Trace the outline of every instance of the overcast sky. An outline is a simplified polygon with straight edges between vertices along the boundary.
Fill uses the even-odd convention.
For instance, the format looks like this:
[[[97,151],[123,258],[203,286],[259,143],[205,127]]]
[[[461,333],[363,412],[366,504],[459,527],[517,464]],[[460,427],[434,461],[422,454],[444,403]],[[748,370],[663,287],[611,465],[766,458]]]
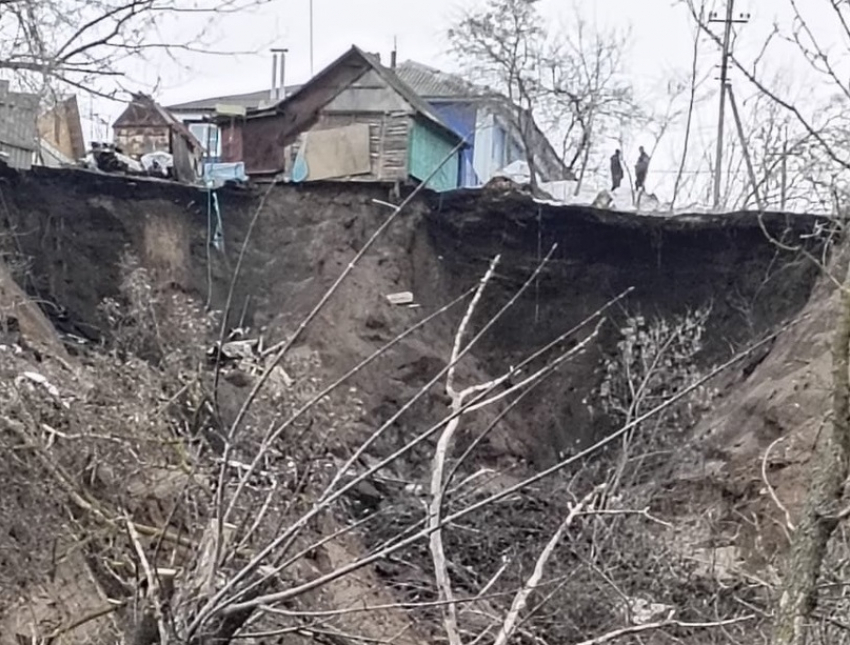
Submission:
[[[221,17],[210,32],[222,51],[258,52],[223,56],[177,53],[178,62],[156,59],[134,68],[129,87],[135,80],[140,88],[156,86],[156,96],[164,105],[205,97],[260,90],[269,87],[271,72],[270,46],[288,48],[286,84],[303,82],[310,77],[310,0],[271,0],[269,4],[252,12]],[[396,38],[400,61],[410,59],[453,71],[460,67],[448,51],[445,31],[471,5],[469,0],[313,0],[314,69],[316,73],[354,43],[367,51],[380,52],[387,63]],[[569,21],[579,12],[585,19],[631,31],[627,72],[638,92],[648,102],[663,102],[669,79],[689,73],[695,28],[685,6],[674,0],[540,0],[550,26],[569,30]],[[735,10],[752,14],[749,24],[738,28],[736,52],[744,61],[753,59],[776,21],[790,31],[790,0],[736,0]],[[717,100],[709,95],[698,111],[695,130],[695,145],[710,148],[716,131]],[[834,15],[824,9],[828,0],[795,0],[806,7],[819,34],[829,34],[830,42],[837,43]],[[654,157],[653,172],[674,174],[679,134],[675,130],[668,134]],[[701,48],[700,67],[705,75],[715,76],[719,57],[718,47],[706,39]],[[799,74],[804,81],[796,89],[802,94],[808,93],[806,70],[791,62],[792,50],[787,50],[789,79]],[[630,136],[628,156],[636,156],[637,145],[651,143],[651,136],[638,132]],[[731,74],[740,102],[753,92],[743,77]],[[786,51],[780,47],[772,51],[769,63],[773,69],[784,68]],[[104,124],[118,115],[121,105],[100,108]],[[175,33],[183,33],[192,17],[183,17],[172,24]],[[720,85],[711,79],[704,88],[705,95]],[[725,0],[713,0],[715,9],[723,10]]]
[[[447,53],[446,30],[471,3],[461,0],[313,0],[314,24],[314,66],[316,72],[354,43],[369,51],[381,52],[386,60],[397,37],[400,60],[412,59],[446,68],[456,67],[456,61]],[[263,47],[261,55],[221,59],[186,56],[183,60],[192,70],[169,69],[163,76],[162,97],[170,102],[186,100],[205,94],[233,91],[251,91],[268,86],[270,77],[270,57],[266,50],[269,45],[289,48],[287,75],[294,82],[304,81],[310,76],[309,0],[277,0],[257,12],[224,19],[218,31],[225,37],[221,44],[222,49],[247,50]],[[584,16],[631,28],[633,32],[635,72],[647,83],[659,80],[664,70],[677,61],[677,54],[688,52],[690,37],[686,11],[681,7],[674,7],[671,0],[575,0]],[[563,0],[542,0],[543,12],[556,24],[562,24],[573,15],[572,4]],[[753,0],[738,0],[742,6]]]

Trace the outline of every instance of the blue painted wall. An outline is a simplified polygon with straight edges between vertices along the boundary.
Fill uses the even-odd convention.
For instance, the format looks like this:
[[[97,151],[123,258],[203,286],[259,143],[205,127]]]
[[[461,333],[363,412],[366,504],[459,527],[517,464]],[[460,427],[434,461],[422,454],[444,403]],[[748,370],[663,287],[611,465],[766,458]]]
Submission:
[[[469,146],[461,152],[459,186],[464,187],[472,187],[481,185],[473,166],[476,119],[477,108],[472,103],[434,102],[429,104],[440,118],[453,130],[466,139]]]
[[[409,172],[412,177],[424,182],[438,166],[439,171],[427,182],[426,186],[438,192],[452,190],[458,188],[459,174],[459,152],[453,151],[456,146],[457,142],[442,131],[428,125],[424,120],[416,120],[414,122],[410,134],[409,153]],[[451,152],[453,158],[445,161]]]

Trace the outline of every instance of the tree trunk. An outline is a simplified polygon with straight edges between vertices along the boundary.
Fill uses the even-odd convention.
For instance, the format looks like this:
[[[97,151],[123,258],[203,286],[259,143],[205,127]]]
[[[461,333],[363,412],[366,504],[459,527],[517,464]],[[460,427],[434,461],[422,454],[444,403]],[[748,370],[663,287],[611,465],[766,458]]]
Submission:
[[[808,496],[794,534],[783,572],[782,588],[776,609],[772,645],[806,645],[809,623],[817,602],[817,583],[830,538],[838,524],[843,492],[850,468],[850,376],[847,371],[850,357],[850,267],[849,269],[839,293],[839,309],[832,349],[833,377],[831,430],[823,436],[813,457]]]

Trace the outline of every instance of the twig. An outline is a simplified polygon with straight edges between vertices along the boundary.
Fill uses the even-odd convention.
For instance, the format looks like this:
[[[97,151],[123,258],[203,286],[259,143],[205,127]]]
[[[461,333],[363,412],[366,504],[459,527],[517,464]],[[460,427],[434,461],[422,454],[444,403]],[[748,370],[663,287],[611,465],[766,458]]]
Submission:
[[[547,564],[564,533],[571,525],[579,513],[592,503],[605,487],[604,483],[594,489],[575,505],[571,505],[569,513],[547,543],[538,558],[532,573],[523,588],[517,593],[493,644],[496,645],[506,645],[515,631],[520,614],[525,608],[531,595],[537,588],[542,578]]]
[[[675,528],[674,525],[654,516],[650,512],[650,507],[647,507],[641,510],[621,509],[600,509],[587,512],[582,514],[599,515],[638,515],[658,524],[670,529]]]
[[[770,453],[775,446],[787,437],[781,436],[772,442],[766,450],[762,460],[761,469],[762,480],[766,486],[770,496],[777,508],[783,512],[785,517],[786,527],[790,532],[794,533],[795,527],[792,521],[790,513],[779,499],[772,485],[769,480],[767,470],[767,466]]]
[[[160,637],[160,643],[165,644],[169,642],[168,635],[168,631],[162,611],[162,607],[158,575],[154,573],[148,560],[143,547],[138,533],[132,521],[130,520],[129,515],[125,515],[125,523],[130,537],[144,572],[148,585],[148,590],[156,619]]]
[[[111,614],[126,605],[126,601],[116,601],[111,604],[96,610],[92,611],[73,621],[67,625],[59,627],[43,638],[45,643],[49,643],[59,637],[77,629],[90,622]]]
[[[675,627],[695,629],[705,629],[710,628],[723,627],[751,620],[754,618],[753,614],[728,620],[710,622],[697,622],[693,623],[674,620],[663,621],[632,626],[612,631],[598,637],[577,643],[576,645],[601,645],[618,639],[627,636],[653,630],[661,629],[667,627]]]
[[[446,376],[446,387],[447,393],[450,397],[455,398],[456,394],[454,383],[457,364],[460,358],[461,347],[466,330],[468,326],[486,287],[492,278],[501,258],[501,255],[496,255],[491,262],[489,268],[482,277],[469,304],[462,320],[455,335],[454,341],[449,363],[451,363]]]

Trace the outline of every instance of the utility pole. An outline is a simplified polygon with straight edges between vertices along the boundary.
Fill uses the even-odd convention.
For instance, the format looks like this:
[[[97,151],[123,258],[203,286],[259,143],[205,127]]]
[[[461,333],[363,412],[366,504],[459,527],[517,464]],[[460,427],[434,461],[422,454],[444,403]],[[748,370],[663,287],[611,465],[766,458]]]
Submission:
[[[720,202],[722,169],[723,143],[725,115],[725,101],[728,88],[728,65],[730,50],[732,25],[738,23],[747,23],[750,14],[740,14],[738,18],[734,18],[734,0],[727,0],[726,13],[725,18],[718,18],[717,12],[710,12],[709,17],[709,23],[722,23],[724,27],[724,33],[722,43],[722,52],[720,70],[720,80],[721,86],[718,119],[718,128],[716,148],[713,202],[714,208],[718,210]]]
[[[759,195],[759,191],[754,169],[745,137],[744,131],[731,85],[727,89],[727,90],[738,134],[742,148],[742,152],[745,160],[749,178],[758,210],[763,213],[763,203]]]

